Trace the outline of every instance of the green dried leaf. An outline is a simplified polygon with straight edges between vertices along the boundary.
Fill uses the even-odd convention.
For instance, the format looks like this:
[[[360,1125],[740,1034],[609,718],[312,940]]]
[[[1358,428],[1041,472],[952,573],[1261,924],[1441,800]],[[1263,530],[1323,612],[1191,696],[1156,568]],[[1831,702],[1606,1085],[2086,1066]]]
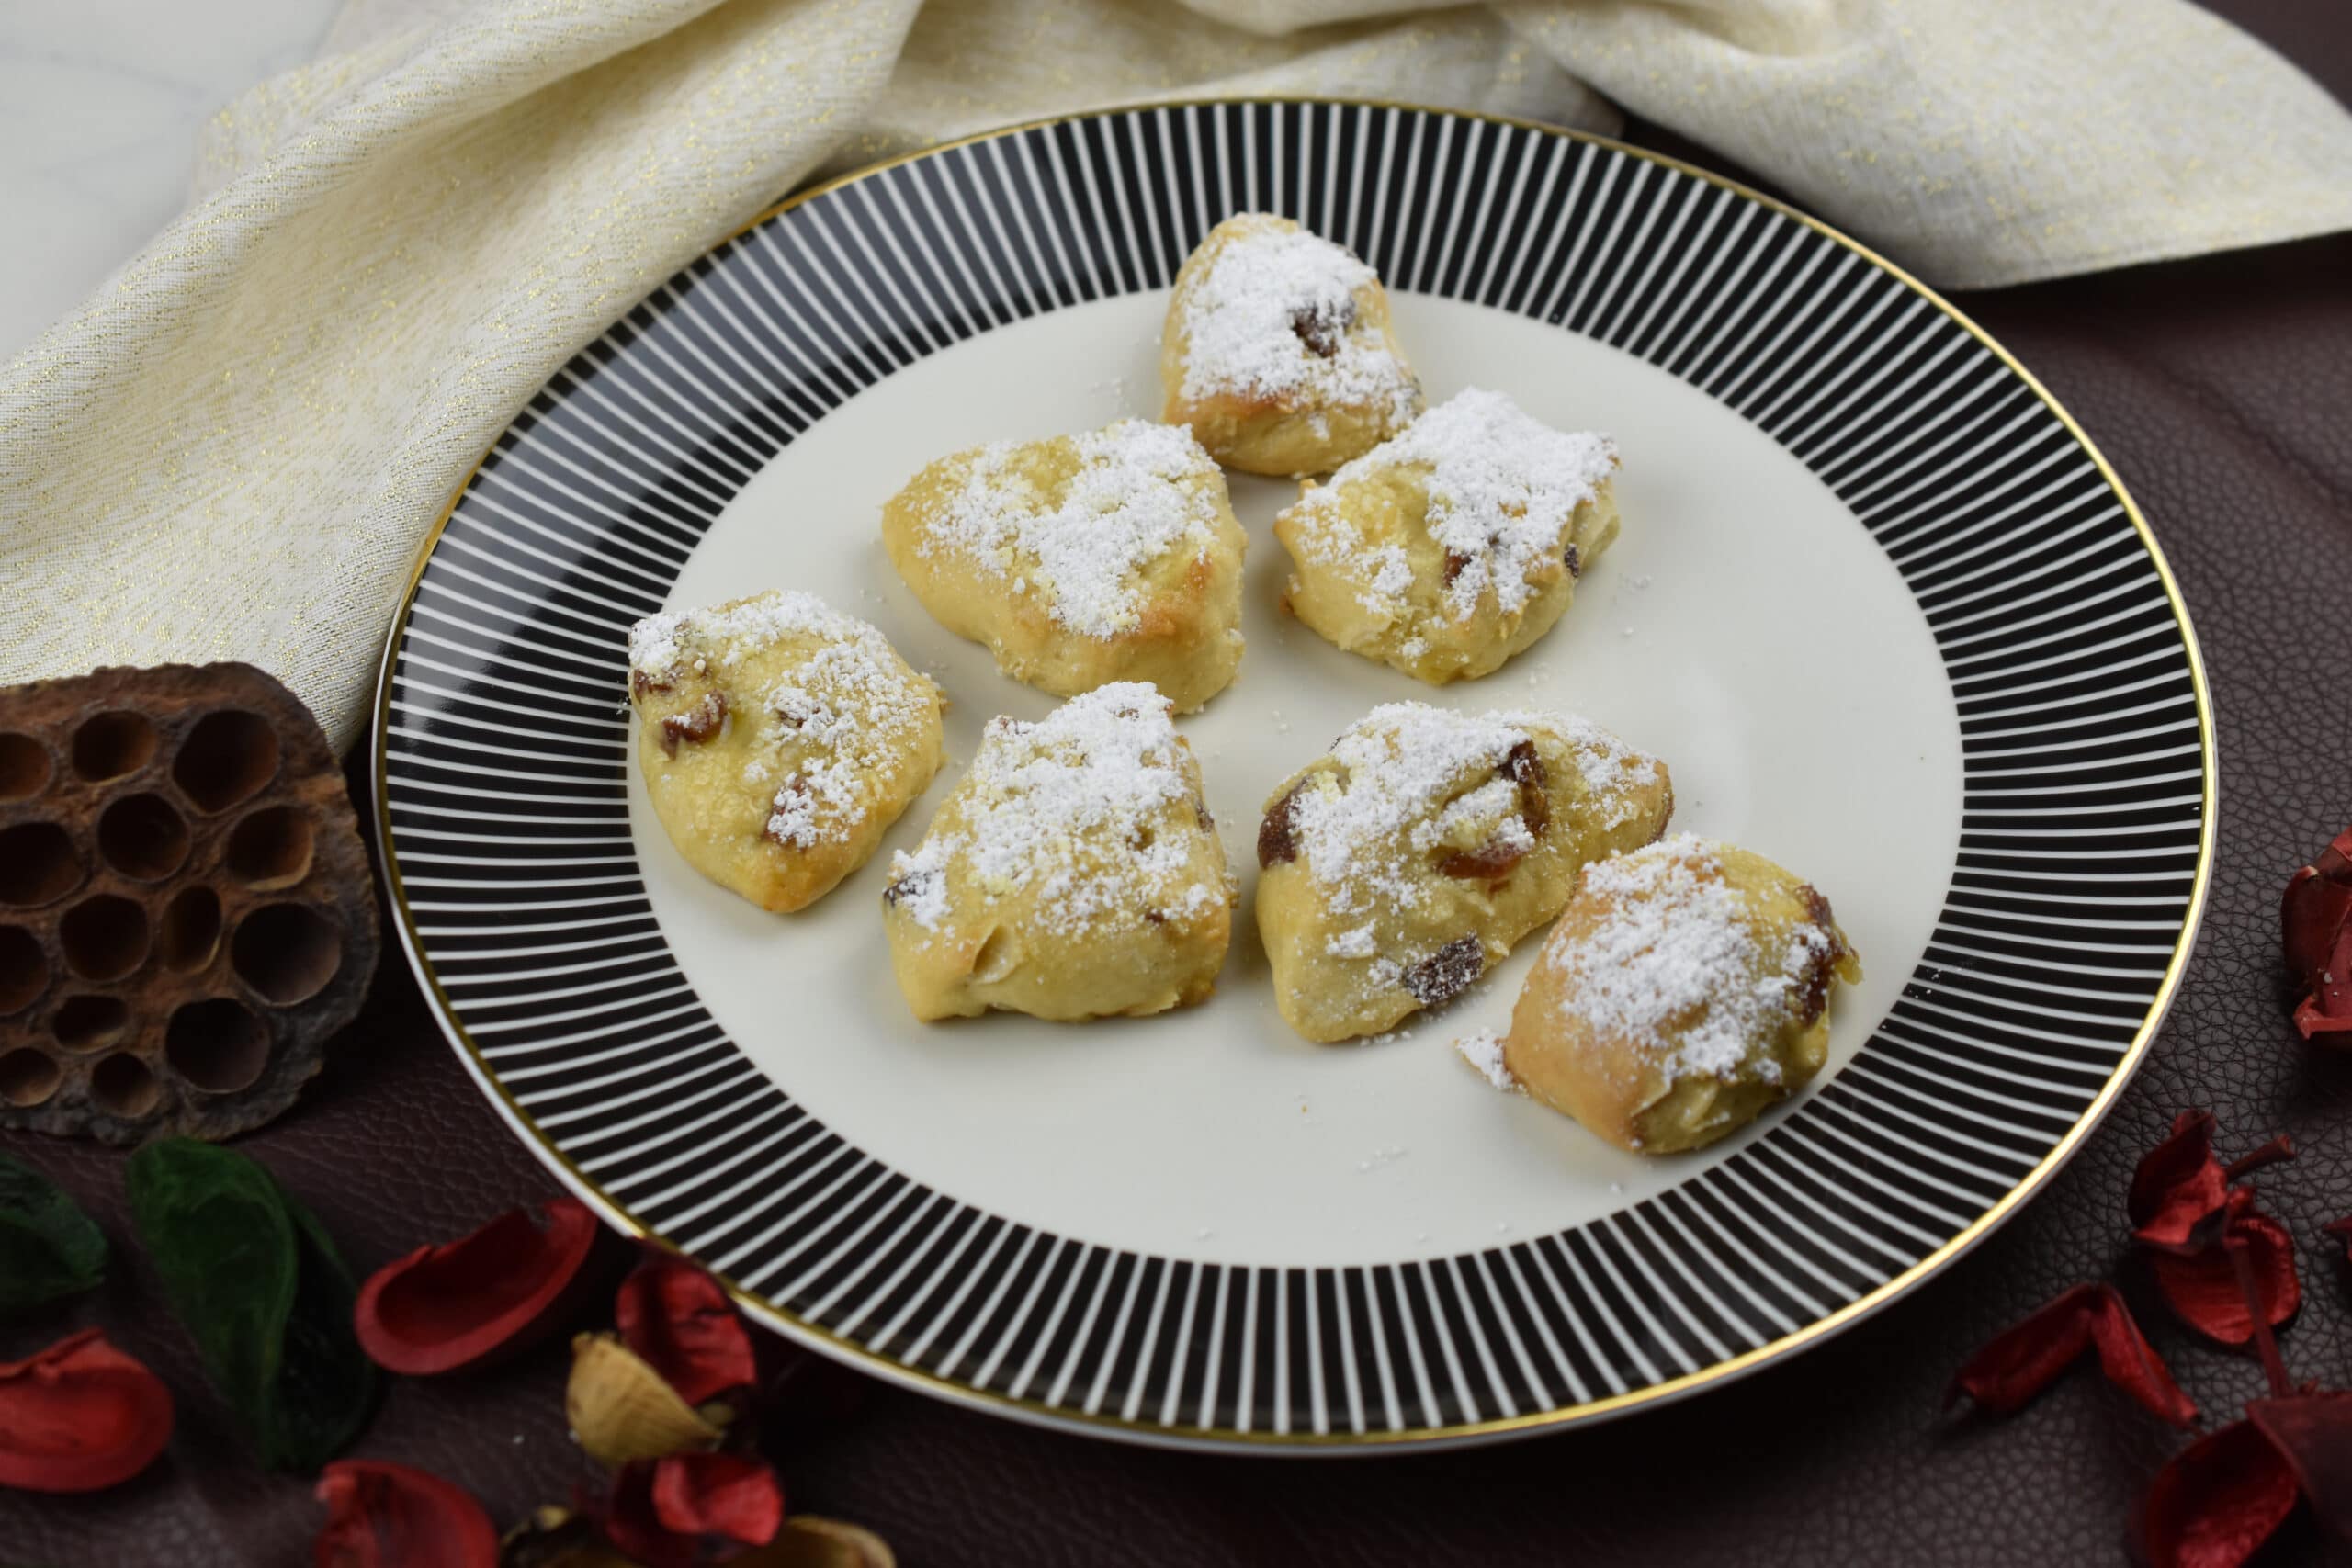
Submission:
[[[74,1201],[38,1170],[0,1155],[0,1317],[13,1316],[58,1299],[89,1291],[104,1280],[109,1250],[103,1235]]]
[[[197,1342],[212,1382],[241,1418],[266,1464],[283,1469],[312,1470],[346,1446],[364,1424],[375,1398],[375,1371],[358,1347],[352,1324],[356,1284],[330,1238],[310,1213],[288,1194],[264,1168],[243,1155],[191,1139],[172,1137],[148,1145],[130,1157],[127,1179],[135,1223],[175,1313]]]

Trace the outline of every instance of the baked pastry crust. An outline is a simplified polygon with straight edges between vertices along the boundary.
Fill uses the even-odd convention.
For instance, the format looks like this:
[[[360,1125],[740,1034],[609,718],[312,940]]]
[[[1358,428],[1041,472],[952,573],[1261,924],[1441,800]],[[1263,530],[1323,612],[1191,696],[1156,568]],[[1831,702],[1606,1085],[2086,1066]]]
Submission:
[[[701,874],[768,910],[797,911],[820,897],[869,857],[890,824],[928,784],[944,761],[941,692],[904,662],[876,628],[797,592],[770,592],[709,608],[657,615],[639,622],[630,634],[631,702],[639,716],[637,752],[652,808],[680,854]]]
[[[927,610],[951,631],[989,647],[1004,673],[1052,694],[1069,696],[1115,681],[1149,681],[1182,712],[1195,710],[1231,681],[1241,659],[1240,581],[1247,538],[1233,515],[1223,475],[1188,431],[1127,419],[1095,433],[976,447],[932,463],[884,507],[881,531],[892,564]]]
[[[1334,644],[1436,685],[1490,672],[1544,636],[1567,609],[1579,578],[1616,537],[1620,524],[1613,490],[1618,451],[1606,434],[1555,431],[1526,414],[1501,393],[1471,389],[1425,413],[1407,430],[1344,466],[1325,485],[1305,484],[1299,500],[1278,515],[1273,530],[1293,558],[1283,607]]]
[[[1469,715],[1409,702],[1377,707],[1272,795],[1260,828],[1256,913],[1283,1018],[1309,1041],[1334,1042],[1388,1030],[1414,1011],[1455,997],[1566,903],[1580,868],[1590,860],[1649,842],[1662,831],[1673,807],[1667,767],[1581,717],[1523,713]]]
[[[1288,218],[1255,213],[1232,216],[1213,229],[1179,271],[1163,329],[1160,365],[1167,422],[1188,425],[1216,460],[1247,472],[1281,476],[1326,472],[1403,429],[1423,407],[1420,389],[1395,338],[1386,294],[1374,272],[1343,247],[1305,231]]]
[[[893,971],[912,1012],[923,1021],[1005,1010],[1053,1020],[1151,1014],[1209,997],[1225,957],[1238,891],[1204,801],[1196,760],[1170,723],[1169,700],[1148,685],[1122,682],[1077,696],[1037,723],[993,718],[968,773],[942,804],[916,851],[895,855],[883,904]]]
[[[1838,983],[1860,981],[1860,964],[1822,895],[1792,873],[1753,852],[1683,834],[1585,870],[1519,998],[1502,1050],[1504,1066],[1526,1092],[1623,1149],[1657,1155],[1697,1148],[1724,1136],[1808,1084],[1826,1060],[1830,999]]]

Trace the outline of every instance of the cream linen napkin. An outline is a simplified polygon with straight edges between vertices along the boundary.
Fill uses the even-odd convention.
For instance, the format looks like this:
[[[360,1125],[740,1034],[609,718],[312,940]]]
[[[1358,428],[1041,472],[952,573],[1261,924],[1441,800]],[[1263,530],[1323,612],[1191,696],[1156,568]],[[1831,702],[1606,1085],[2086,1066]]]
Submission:
[[[1036,114],[1165,96],[1287,92],[1422,101],[1610,130],[1616,102],[1721,149],[1940,285],[1989,286],[2352,227],[2352,118],[2267,50],[2179,0],[2075,0],[2059,6],[1984,0],[1686,0],[1411,9],[1389,0],[1195,0],[1190,9],[1136,0],[361,0],[312,66],[257,87],[223,112],[203,149],[197,205],[0,377],[0,683],[113,663],[243,658],[277,672],[318,712],[339,746],[359,735],[379,645],[423,536],[476,457],[554,368],[654,285],[808,176],[944,136]]]

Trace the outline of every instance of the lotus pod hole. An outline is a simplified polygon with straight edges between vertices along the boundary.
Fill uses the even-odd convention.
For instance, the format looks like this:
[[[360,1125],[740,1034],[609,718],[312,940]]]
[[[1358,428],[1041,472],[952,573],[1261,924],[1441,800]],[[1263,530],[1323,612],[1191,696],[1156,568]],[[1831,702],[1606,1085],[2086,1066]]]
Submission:
[[[184,1005],[173,1013],[166,1032],[166,1056],[174,1071],[198,1089],[212,1093],[231,1093],[248,1087],[259,1077],[269,1058],[268,1029],[254,1012],[231,998],[209,998]]]
[[[119,979],[135,972],[147,959],[151,935],[147,917],[139,904],[120,896],[102,894],[88,897],[67,911],[59,924],[59,938],[69,967],[86,979],[103,982]]]
[[[97,840],[101,858],[119,874],[136,881],[158,881],[174,874],[186,863],[191,843],[188,827],[177,810],[160,795],[142,793],[121,797],[107,807],[98,822]]]
[[[82,884],[85,874],[65,829],[52,823],[34,821],[0,831],[0,903],[27,907],[46,905],[69,893]]]
[[[231,873],[255,890],[275,890],[297,885],[308,874],[312,858],[312,828],[308,812],[299,806],[273,806],[254,811],[236,823],[228,842],[224,859]]]
[[[50,781],[51,765],[48,750],[35,737],[15,732],[0,732],[0,802],[27,799],[40,794]]]
[[[63,999],[51,1020],[51,1031],[62,1047],[77,1053],[89,1053],[118,1044],[129,1032],[130,1015],[128,1005],[119,998],[95,995],[74,995]]]
[[[74,733],[71,748],[73,770],[86,781],[102,782],[132,774],[151,761],[159,742],[153,724],[141,713],[120,710],[99,713],[83,723]]]
[[[138,1056],[119,1051],[101,1060],[91,1074],[90,1097],[101,1111],[123,1120],[134,1120],[153,1111],[161,1097],[161,1087],[150,1067]]]
[[[47,962],[39,942],[32,932],[17,926],[0,926],[0,1015],[15,1013],[32,1004],[45,991],[48,982]]]
[[[334,976],[342,961],[340,939],[334,926],[315,909],[301,904],[283,903],[266,906],[250,912],[239,924],[232,941],[232,964],[238,975],[266,1000],[277,1006],[290,1006],[318,993]]]
[[[240,709],[226,709],[209,714],[195,725],[182,745],[172,770],[175,782],[198,809],[209,814],[222,811],[254,795],[275,777],[279,768],[279,741],[269,725],[260,716]]]
[[[0,1055],[0,1099],[17,1107],[27,1108],[44,1103],[55,1093],[62,1078],[62,1069],[46,1053],[26,1046]]]
[[[158,954],[164,965],[176,973],[194,973],[209,965],[219,947],[222,919],[220,899],[210,887],[199,885],[187,887],[173,897],[161,917],[158,937]]]

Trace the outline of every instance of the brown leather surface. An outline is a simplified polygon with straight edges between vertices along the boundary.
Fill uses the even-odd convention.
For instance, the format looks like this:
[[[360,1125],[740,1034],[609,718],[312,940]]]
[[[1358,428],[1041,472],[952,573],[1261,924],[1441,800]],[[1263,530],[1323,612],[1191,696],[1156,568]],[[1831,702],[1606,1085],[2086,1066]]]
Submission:
[[[2202,639],[2219,715],[2222,763],[2221,850],[2199,953],[2154,1054],[2108,1122],[2045,1192],[2000,1233],[1909,1298],[1829,1344],[1735,1385],[1604,1427],[1472,1451],[1349,1461],[1251,1460],[1154,1452],[1017,1426],[893,1389],[878,1389],[855,1416],[784,1456],[793,1505],[876,1527],[909,1564],[1157,1564],[1922,1563],[2119,1562],[2131,1505],[2176,1440],[2089,1375],[2075,1376],[2005,1424],[1939,1419],[1937,1401],[1949,1371],[1990,1333],[2066,1284],[2115,1269],[2191,1395],[2217,1416],[2260,1389],[2252,1360],[2197,1346],[2166,1320],[2125,1254],[2120,1199],[2133,1161],[2180,1106],[2213,1108],[2231,1152],[2286,1130],[2302,1152],[2260,1184],[2301,1246],[2308,1302],[2282,1342],[2296,1375],[2352,1385],[2352,1279],[2315,1227],[2352,1209],[2352,1058],[2316,1055],[2295,1039],[2277,954],[2276,906],[2282,881],[2352,815],[2352,236],[1964,299],[1962,303],[2072,408],[2122,474],[2171,555]],[[361,1271],[554,1188],[492,1115],[429,1021],[402,964],[389,958],[366,1012],[293,1114],[243,1144],[316,1208]],[[0,1360],[22,1354],[75,1322],[96,1322],[164,1374],[182,1404],[169,1456],[137,1483],[92,1499],[0,1498],[0,1563],[225,1565],[304,1563],[320,1512],[300,1478],[265,1475],[245,1457],[130,1249],[102,1299],[0,1333]],[[567,1493],[583,1473],[560,1415],[563,1352],[552,1347],[488,1376],[398,1383],[356,1452],[423,1464],[471,1486],[503,1522]],[[2216,6],[2352,97],[2352,29],[2338,0],[2233,0]],[[118,1153],[17,1134],[0,1146],[58,1175],[121,1244],[128,1239]],[[2272,1565],[2326,1560],[2317,1533],[2299,1518],[2261,1560]]]

